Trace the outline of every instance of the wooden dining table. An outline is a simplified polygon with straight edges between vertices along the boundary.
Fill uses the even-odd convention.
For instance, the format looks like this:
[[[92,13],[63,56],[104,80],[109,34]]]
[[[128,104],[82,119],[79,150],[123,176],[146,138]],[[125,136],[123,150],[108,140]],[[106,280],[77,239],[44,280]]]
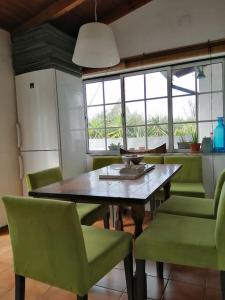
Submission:
[[[85,173],[77,177],[68,179],[58,182],[30,191],[29,196],[37,197],[59,199],[81,203],[91,203],[109,205],[116,205],[120,207],[131,207],[131,215],[133,219],[135,227],[135,231],[134,234],[135,238],[141,234],[143,224],[145,209],[145,204],[149,202],[156,191],[159,191],[162,187],[164,190],[166,200],[170,195],[170,186],[171,178],[181,169],[182,165],[174,164],[155,164],[153,169],[140,177],[134,180],[108,179],[99,179],[99,175],[109,173],[111,169],[119,166],[114,164],[109,166]],[[117,230],[122,228],[121,220],[117,220]]]

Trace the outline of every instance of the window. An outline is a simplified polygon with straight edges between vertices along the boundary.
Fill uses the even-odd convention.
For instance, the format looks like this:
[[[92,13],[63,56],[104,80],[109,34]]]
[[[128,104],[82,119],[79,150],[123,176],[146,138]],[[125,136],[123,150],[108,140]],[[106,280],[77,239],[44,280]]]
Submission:
[[[154,148],[166,142],[168,150],[178,149],[179,141],[190,141],[192,134],[196,129],[200,142],[204,136],[209,136],[215,126],[215,121],[218,116],[223,116],[223,60],[214,60],[212,63],[206,62],[191,64],[183,66],[165,67],[161,69],[149,70],[135,73],[84,81],[86,103],[87,133],[88,138],[87,143],[88,152],[103,151],[112,151],[118,144],[128,149],[133,149]]]
[[[89,83],[85,84],[86,90],[87,118],[88,122],[88,147],[89,151],[105,150],[110,148],[107,147],[112,144],[119,144],[123,145],[122,113],[121,98],[121,84],[120,79],[114,79],[112,80],[102,80],[97,82]]]

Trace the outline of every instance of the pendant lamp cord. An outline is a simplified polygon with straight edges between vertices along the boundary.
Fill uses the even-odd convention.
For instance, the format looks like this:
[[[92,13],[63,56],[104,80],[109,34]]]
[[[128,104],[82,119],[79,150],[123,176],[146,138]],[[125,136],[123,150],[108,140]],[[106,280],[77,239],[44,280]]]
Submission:
[[[95,0],[95,22],[97,22],[97,0]]]

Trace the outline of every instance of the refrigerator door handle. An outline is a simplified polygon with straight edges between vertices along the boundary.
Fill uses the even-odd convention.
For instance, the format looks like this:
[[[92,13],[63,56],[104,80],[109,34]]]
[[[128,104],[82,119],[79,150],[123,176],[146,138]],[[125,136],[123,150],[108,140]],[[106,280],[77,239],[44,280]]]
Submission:
[[[16,123],[17,138],[17,147],[20,148],[21,148],[22,144],[21,133],[21,128],[19,123]]]
[[[19,166],[19,176],[20,180],[22,180],[24,175],[24,172],[23,159],[21,155],[18,156]]]

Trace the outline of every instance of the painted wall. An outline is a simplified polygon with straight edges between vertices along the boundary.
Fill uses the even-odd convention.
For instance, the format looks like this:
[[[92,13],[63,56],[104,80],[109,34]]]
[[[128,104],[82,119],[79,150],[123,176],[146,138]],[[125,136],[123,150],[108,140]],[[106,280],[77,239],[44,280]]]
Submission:
[[[153,1],[111,24],[116,37],[121,58],[168,49],[214,40],[225,38],[225,20],[224,16],[225,8],[225,0],[170,0],[153,0]]]
[[[11,51],[11,44],[10,37],[9,33],[5,31],[0,29],[0,196],[7,194],[21,194],[21,187],[19,179],[18,160],[17,148],[16,127],[16,107],[15,92],[14,75],[12,66]],[[2,203],[0,199],[0,227],[6,224],[6,220]]]

